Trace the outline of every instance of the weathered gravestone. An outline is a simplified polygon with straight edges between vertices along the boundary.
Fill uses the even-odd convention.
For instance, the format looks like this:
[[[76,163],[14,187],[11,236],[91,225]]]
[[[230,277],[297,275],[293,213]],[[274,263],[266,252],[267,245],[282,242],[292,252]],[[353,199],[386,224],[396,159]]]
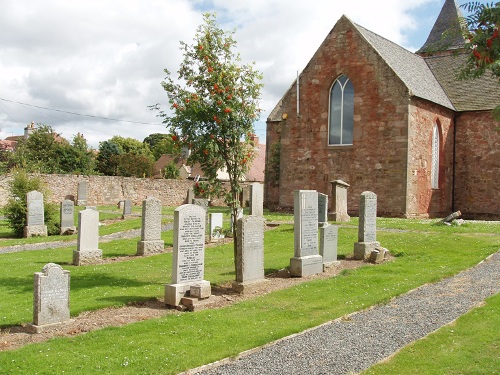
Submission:
[[[122,218],[123,220],[126,216],[130,216],[132,213],[132,204],[131,200],[127,199],[124,202],[124,204]]]
[[[62,267],[53,263],[48,263],[43,267],[42,272],[36,272],[34,275],[34,294],[33,317],[33,323],[29,328],[30,332],[39,333],[48,330],[66,322],[70,321],[70,310],[69,306],[70,288],[70,272],[62,269]]]
[[[187,204],[192,204],[195,197],[194,188],[192,187],[190,187],[187,192],[187,199],[186,197]]]
[[[191,297],[204,299],[210,297],[211,293],[211,287],[209,281],[204,280],[204,256],[205,234],[206,213],[205,209],[201,206],[193,204],[186,204],[177,208],[174,212],[174,232],[173,247],[172,270],[172,284],[165,285],[165,304],[172,306],[179,306],[183,297]]]
[[[265,281],[264,268],[264,232],[265,218],[258,216],[248,216],[237,220],[237,231],[238,235],[236,263],[236,280],[233,284],[233,289],[239,292],[243,292],[251,290],[257,283]]]
[[[319,253],[323,258],[323,265],[324,269],[331,266],[339,263],[337,260],[338,236],[338,226],[327,224],[320,227],[320,249]]]
[[[335,180],[331,181],[332,187],[332,212],[330,215],[330,219],[334,221],[341,222],[346,222],[350,221],[350,217],[347,212],[347,188],[351,186],[345,182],[341,180]]]
[[[47,236],[47,227],[44,223],[44,210],[43,193],[36,191],[29,191],[26,196],[27,202],[27,224],[24,229],[24,237],[27,238],[34,236]]]
[[[149,197],[143,201],[142,210],[142,216],[141,239],[137,244],[137,255],[145,255],[163,252],[164,248],[164,241],[161,239],[162,201],[153,197]]]
[[[204,212],[208,214],[209,203],[208,199],[196,198],[194,198],[192,202],[192,204],[200,206],[206,211]]]
[[[250,197],[249,214],[255,216],[263,216],[263,184],[257,183],[251,183],[250,186]]]
[[[102,258],[102,250],[98,249],[99,231],[99,211],[88,208],[79,212],[78,221],[78,226],[77,249],[73,253],[73,264],[77,266],[94,263],[100,261]]]
[[[366,260],[370,256],[371,252],[380,246],[380,243],[376,241],[376,229],[377,207],[377,196],[374,192],[366,191],[360,195],[359,208],[358,242],[354,243],[354,259],[361,260]]]
[[[209,216],[209,227],[210,233],[209,233],[211,241],[216,241],[224,238],[224,234],[222,233],[223,225],[223,213],[210,213]]]
[[[76,204],[79,206],[85,206],[87,203],[87,193],[88,187],[87,182],[88,181],[84,180],[78,182],[77,195],[77,200]]]
[[[316,191],[312,190],[296,190],[294,193],[294,257],[290,259],[290,272],[292,276],[299,276],[299,277],[316,274],[323,272],[323,263],[322,256],[318,254],[318,195]]]
[[[230,228],[232,232],[233,228],[233,227],[238,220],[242,218],[243,218],[243,208],[237,208],[237,211],[236,218],[234,218],[234,215],[232,211],[231,212],[231,217]]]
[[[74,201],[66,199],[60,204],[60,235],[68,234],[72,234],[76,232],[76,229],[74,221]]]
[[[321,226],[328,223],[328,194],[318,193],[318,222],[320,226]]]
[[[121,210],[123,210],[125,205],[125,201],[124,200],[120,200],[117,204],[117,208]]]

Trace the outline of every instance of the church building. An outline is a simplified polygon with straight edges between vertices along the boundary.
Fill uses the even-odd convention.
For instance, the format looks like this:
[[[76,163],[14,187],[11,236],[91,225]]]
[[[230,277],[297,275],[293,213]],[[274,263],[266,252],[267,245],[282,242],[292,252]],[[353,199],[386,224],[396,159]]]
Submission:
[[[466,61],[465,41],[459,31],[460,10],[454,0],[446,0],[424,46],[414,53],[354,23],[346,15],[340,18],[309,62],[270,114],[267,123],[265,203],[270,208],[293,208],[294,190],[309,189],[328,194],[332,203],[332,180],[342,180],[348,184],[348,213],[357,216],[359,195],[364,191],[372,191],[378,195],[378,215],[383,216],[408,217],[441,217],[460,209],[464,218],[500,220],[500,124],[492,117],[492,109],[500,104],[499,79],[488,73],[479,79],[460,81],[456,79],[457,71]]]

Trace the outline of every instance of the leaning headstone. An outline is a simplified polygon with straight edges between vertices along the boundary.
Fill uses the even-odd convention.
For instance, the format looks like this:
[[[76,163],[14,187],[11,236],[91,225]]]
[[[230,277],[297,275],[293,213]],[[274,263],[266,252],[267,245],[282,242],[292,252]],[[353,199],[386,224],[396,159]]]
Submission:
[[[320,226],[325,224],[328,223],[328,194],[318,193],[318,223]]]
[[[359,214],[358,237],[358,241],[354,245],[354,259],[361,260],[366,260],[370,257],[371,252],[380,246],[380,243],[376,241],[376,229],[377,207],[377,196],[374,192],[366,191],[361,194],[359,204]]]
[[[332,187],[332,212],[330,215],[330,219],[334,221],[341,222],[346,222],[350,221],[350,217],[347,212],[347,188],[351,186],[345,182],[341,180],[335,180],[331,181]]]
[[[33,324],[29,326],[29,330],[34,333],[40,333],[55,328],[61,324],[66,323],[70,320],[70,310],[69,306],[70,290],[70,272],[62,269],[62,267],[53,263],[48,263],[43,267],[42,272],[36,272],[34,275],[34,294],[33,317]]]
[[[187,204],[192,204],[195,197],[194,188],[192,187],[190,187],[187,192]]]
[[[263,216],[263,184],[259,183],[252,183],[250,186],[250,197],[249,214],[255,216]]]
[[[312,190],[296,190],[294,193],[294,257],[290,259],[290,272],[292,276],[299,276],[299,277],[316,274],[323,272],[323,263],[322,256],[318,254],[318,195],[316,191]]]
[[[158,199],[153,197],[149,197],[143,201],[142,210],[142,216],[141,239],[137,244],[137,255],[145,255],[159,253],[163,252],[164,248],[164,242],[161,238],[162,202]]]
[[[79,181],[78,185],[77,194],[77,203],[75,203],[79,206],[85,206],[87,203],[87,190],[88,188],[86,179],[82,181]]]
[[[319,252],[323,259],[323,267],[324,269],[339,263],[337,260],[338,236],[338,226],[327,224],[320,227],[320,248]]]
[[[223,213],[210,213],[209,216],[209,227],[210,233],[209,233],[211,241],[216,241],[224,238],[224,236],[222,232],[223,224]]]
[[[205,234],[206,212],[202,206],[193,204],[186,204],[177,208],[174,212],[174,232],[172,266],[172,284],[165,285],[165,304],[172,306],[180,306],[182,298],[190,296],[203,299],[211,296],[211,289],[209,281],[204,280],[204,256]]]
[[[258,216],[248,216],[237,220],[237,231],[238,235],[236,263],[236,280],[233,284],[233,289],[241,293],[249,291],[258,283],[265,281],[264,268],[264,230],[265,218]]]
[[[90,209],[86,209],[79,212],[78,221],[78,226],[77,249],[73,253],[73,264],[77,266],[94,263],[100,261],[102,258],[102,250],[98,249],[99,229],[99,212],[96,210]]]
[[[131,200],[127,199],[124,202],[124,204],[122,218],[123,219],[127,216],[131,215],[132,213],[132,204]]]
[[[27,224],[24,228],[24,237],[27,238],[35,236],[47,236],[47,227],[44,223],[44,210],[43,193],[36,191],[29,191],[26,196],[27,202]]]
[[[76,232],[76,228],[74,222],[74,201],[66,199],[60,205],[60,235],[68,234],[72,234]]]

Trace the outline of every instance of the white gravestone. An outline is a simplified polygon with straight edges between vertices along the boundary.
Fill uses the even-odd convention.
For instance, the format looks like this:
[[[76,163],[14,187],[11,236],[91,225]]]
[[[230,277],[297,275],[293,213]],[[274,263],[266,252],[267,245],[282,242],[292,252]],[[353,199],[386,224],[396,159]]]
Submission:
[[[320,228],[320,254],[323,258],[323,264],[324,268],[326,268],[339,263],[337,260],[338,236],[338,226],[326,224]]]
[[[142,210],[142,216],[141,239],[137,244],[137,255],[145,255],[159,253],[163,252],[164,248],[164,242],[161,238],[162,202],[158,199],[153,197],[149,197],[143,201]]]
[[[67,234],[73,234],[76,230],[74,222],[74,201],[66,199],[60,204],[60,235]]]
[[[178,306],[183,297],[194,294],[199,298],[208,298],[211,294],[210,283],[204,279],[204,257],[205,235],[206,211],[202,206],[191,204],[186,204],[177,208],[174,212],[174,232],[173,247],[172,270],[172,284],[165,285],[165,304],[172,306]]]
[[[360,195],[359,208],[358,240],[354,245],[354,259],[361,260],[366,260],[370,256],[371,252],[380,246],[380,243],[376,241],[376,229],[377,207],[377,196],[374,192],[366,191]]]
[[[223,213],[210,213],[209,216],[210,217],[209,222],[209,227],[210,233],[209,233],[211,241],[217,241],[224,238],[224,236],[222,232],[223,224]]]
[[[264,232],[265,218],[257,216],[248,216],[237,220],[237,226],[238,240],[237,244],[236,269],[236,280],[233,284],[233,289],[239,292],[250,291],[255,284],[265,281],[264,266]]]
[[[87,181],[83,180],[84,181],[79,181],[77,191],[77,203],[75,203],[79,206],[85,206],[87,203],[87,190],[88,188]]]
[[[290,261],[290,272],[292,276],[299,276],[299,277],[321,273],[323,270],[323,261],[321,256],[318,252],[318,195],[316,191],[312,190],[296,190],[294,193],[294,256]]]
[[[255,216],[263,216],[263,184],[257,183],[252,183],[250,186],[250,197],[249,214]]]
[[[77,266],[94,263],[100,261],[102,258],[102,250],[98,249],[99,231],[99,211],[88,208],[79,212],[78,225],[77,250],[73,252],[73,264]]]
[[[345,182],[341,180],[335,180],[331,181],[332,187],[332,209],[331,220],[339,222],[346,222],[350,221],[350,217],[347,212],[347,189],[351,186]]]
[[[53,263],[48,263],[43,267],[42,272],[36,272],[34,275],[34,294],[33,317],[33,323],[30,327],[30,332],[39,333],[58,326],[62,323],[70,322],[70,311],[69,307],[70,289],[70,272],[62,269],[62,267]]]
[[[35,236],[47,236],[47,227],[44,223],[44,208],[43,193],[36,191],[31,191],[26,194],[27,206],[27,224],[24,229],[24,237],[27,238]]]

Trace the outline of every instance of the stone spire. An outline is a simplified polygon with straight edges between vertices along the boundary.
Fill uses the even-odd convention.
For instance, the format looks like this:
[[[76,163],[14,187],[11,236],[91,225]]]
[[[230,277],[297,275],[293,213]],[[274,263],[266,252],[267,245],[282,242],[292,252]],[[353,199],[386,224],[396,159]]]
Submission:
[[[445,51],[459,49],[463,47],[465,43],[465,40],[462,34],[460,25],[463,21],[463,16],[455,0],[446,0],[437,19],[425,43],[416,53],[419,54],[426,54],[441,51]]]

